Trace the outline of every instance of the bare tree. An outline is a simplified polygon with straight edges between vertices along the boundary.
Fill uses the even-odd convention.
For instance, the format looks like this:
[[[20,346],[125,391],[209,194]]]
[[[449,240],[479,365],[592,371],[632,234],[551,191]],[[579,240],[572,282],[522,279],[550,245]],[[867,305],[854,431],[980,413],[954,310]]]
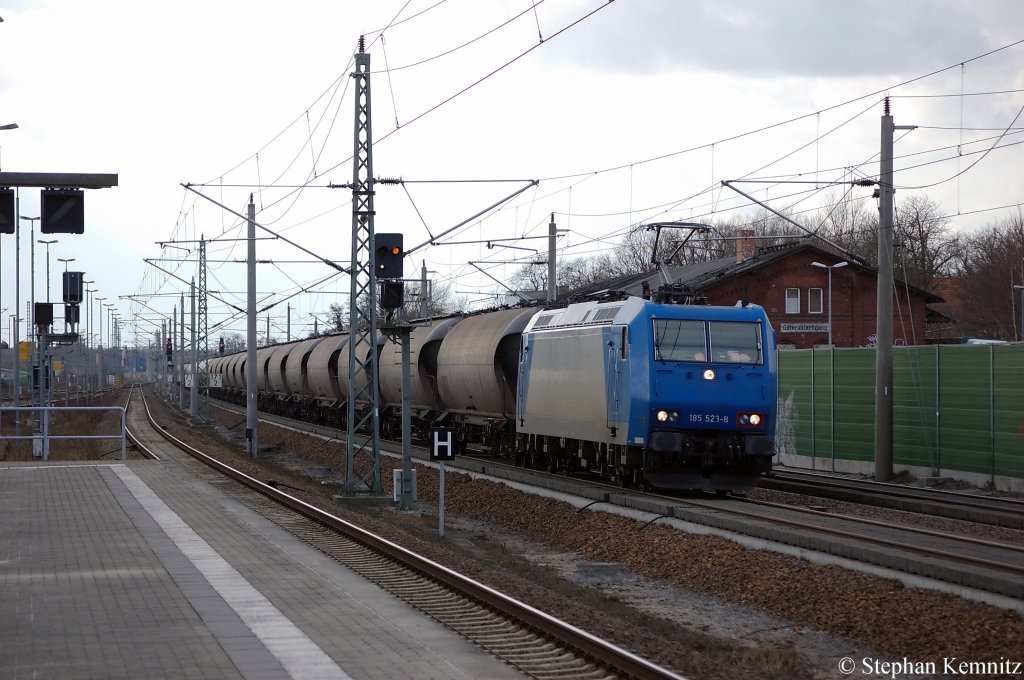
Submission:
[[[407,284],[405,295],[405,305],[409,312],[410,317],[432,317],[443,316],[457,312],[465,308],[468,304],[465,296],[459,296],[454,293],[452,282],[428,281],[426,292],[426,310],[422,307],[424,291],[421,291],[422,284],[416,283]]]
[[[324,333],[331,333],[346,331],[346,322],[348,315],[348,311],[347,307],[343,307],[338,303],[330,303],[327,318],[330,325],[323,330]]]
[[[852,197],[848,194],[839,195],[833,194],[829,197],[829,203],[816,215],[818,234],[873,265],[877,262],[878,210],[874,204],[863,198]]]
[[[939,205],[923,195],[910,195],[899,202],[894,223],[894,262],[897,272],[906,282],[923,289],[928,289],[934,278],[951,272],[955,264],[956,255],[960,248],[959,238],[952,232],[949,219],[943,215]]]
[[[243,351],[246,349],[245,344],[245,339],[240,333],[234,332],[229,332],[221,335],[218,341],[219,346],[219,340],[223,340],[224,344],[224,354],[227,355]]]
[[[616,277],[623,273],[611,253],[603,253],[598,255],[561,261],[557,264],[556,274],[559,291],[573,290],[600,281]],[[520,292],[541,292],[547,290],[548,269],[546,265],[525,264],[513,275],[509,282],[509,287]]]
[[[528,263],[521,266],[511,277],[508,282],[508,287],[514,290],[523,292],[530,291],[546,291],[547,287],[547,275],[548,271],[546,265]],[[507,292],[503,289],[497,292],[502,293]]]
[[[1019,292],[1013,289],[1013,285],[1024,285],[1024,214],[1019,213],[962,239],[962,256],[959,260],[960,286],[963,305],[959,311],[961,332],[966,335],[995,339],[1012,340],[1017,338],[1020,325]]]
[[[734,252],[735,246],[730,242],[721,240],[717,234],[721,229],[695,233],[687,228],[662,227],[659,234],[655,228],[637,228],[628,233],[611,253],[598,256],[590,269],[604,274],[595,280],[646,273],[655,268],[654,259],[655,255],[669,265],[681,265],[712,260],[724,255],[730,246]],[[658,241],[658,253],[654,254],[654,246],[656,237]]]
[[[571,290],[580,288],[609,278],[609,272],[612,268],[610,255],[605,254],[581,258],[562,262],[558,267],[558,278],[559,286]]]

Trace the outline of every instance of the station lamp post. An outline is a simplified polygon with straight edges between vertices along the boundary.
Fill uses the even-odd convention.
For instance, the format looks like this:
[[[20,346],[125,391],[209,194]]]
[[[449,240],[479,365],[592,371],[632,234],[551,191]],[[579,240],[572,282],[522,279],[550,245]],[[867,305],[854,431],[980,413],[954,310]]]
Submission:
[[[12,333],[10,341],[11,346],[14,347],[14,356],[15,354],[14,362],[15,370],[16,372],[19,366],[18,359],[18,348]],[[9,123],[7,124],[0,125],[0,130],[11,130],[16,129],[19,127],[17,123]],[[17,398],[16,396],[14,404],[17,405]],[[16,307],[17,305],[17,299],[16,301]]]
[[[58,258],[58,262],[63,262],[65,265],[65,275],[69,274],[68,273],[68,267],[69,263],[76,260],[76,258]],[[64,284],[62,279],[62,299],[64,296],[63,286]],[[65,319],[65,330],[69,327],[67,323],[67,319]]]
[[[87,298],[83,301],[86,305],[86,310],[83,321],[85,322],[85,348],[91,347],[91,343],[89,335],[91,331],[91,325],[90,321],[91,317],[92,293],[96,292],[88,287],[96,281],[92,280],[87,281],[83,280],[84,291]]]
[[[49,380],[49,362],[48,358],[39,353],[42,349],[41,345],[37,350],[38,362],[38,372],[40,384],[39,388],[40,392],[40,405],[50,406],[49,402],[50,394],[46,387]],[[37,242],[46,246],[46,302],[50,302],[50,263],[49,246],[59,241],[56,239],[46,240],[40,239]],[[42,417],[48,417],[47,413]],[[33,316],[34,314],[34,304],[33,306]]]
[[[69,263],[74,261],[77,259],[75,258],[58,258],[58,262],[63,262],[65,265],[65,274],[69,273],[68,272],[68,267]]]
[[[57,239],[45,240],[39,239],[37,242],[46,246],[46,295],[47,293],[46,301],[50,303],[50,265],[49,246],[59,241]]]
[[[98,304],[98,312],[99,332],[97,336],[97,347],[102,346],[102,335],[103,321],[102,317],[103,307],[103,301],[107,299],[107,297],[102,297],[94,296],[93,300]]]
[[[850,263],[844,261],[831,265],[826,265],[815,261],[811,263],[813,267],[825,268],[828,272],[828,343],[831,349],[833,346],[832,308],[832,270],[845,267]]]
[[[30,221],[30,302],[26,320],[28,324],[26,335],[33,348],[30,363],[30,375],[34,375],[35,367],[38,363],[36,342],[34,337],[35,333],[35,319],[34,315],[35,309],[34,282],[34,224],[40,220],[40,216],[32,217],[19,215],[19,220]],[[30,392],[31,396],[30,405],[36,405],[36,396],[34,379],[30,378]],[[16,259],[20,259],[20,249],[16,238]],[[31,413],[34,428],[35,413]],[[20,366],[20,351],[19,353],[19,368]]]
[[[85,295],[83,302],[86,308],[83,317],[80,321],[85,323],[84,330],[84,334],[80,332],[80,339],[84,336],[84,343],[81,347],[81,372],[79,380],[79,392],[84,392],[88,384],[88,366],[87,351],[91,344],[89,335],[90,329],[89,320],[91,316],[91,307],[93,290],[88,287],[96,281],[92,280],[87,281],[83,280],[83,288]]]
[[[19,216],[21,220],[30,221],[30,237],[32,241],[30,244],[30,307],[28,320],[29,324],[28,336],[31,341],[34,329],[34,305],[35,301],[34,292],[34,285],[35,281],[34,276],[34,226],[36,222],[40,220],[39,216],[35,217]]]
[[[104,306],[107,310],[107,346],[108,348],[112,347],[112,328],[111,317],[113,310],[117,307],[111,303],[104,303],[103,307]]]

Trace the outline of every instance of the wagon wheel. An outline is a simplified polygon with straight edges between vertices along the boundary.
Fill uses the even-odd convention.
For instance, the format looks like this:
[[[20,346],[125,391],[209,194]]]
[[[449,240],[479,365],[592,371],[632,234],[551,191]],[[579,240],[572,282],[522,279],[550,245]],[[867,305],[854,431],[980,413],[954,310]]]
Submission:
[[[625,468],[621,466],[615,466],[615,482],[619,488],[630,488],[630,480]]]

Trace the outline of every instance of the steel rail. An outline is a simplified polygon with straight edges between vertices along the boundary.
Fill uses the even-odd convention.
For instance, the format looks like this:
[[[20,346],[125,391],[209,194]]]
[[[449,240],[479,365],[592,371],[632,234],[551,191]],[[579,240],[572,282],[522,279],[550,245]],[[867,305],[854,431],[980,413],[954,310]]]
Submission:
[[[546,635],[611,668],[642,680],[685,680],[685,678],[632,653],[571,625],[403,547],[262,482],[208,455],[173,436],[157,423],[147,407],[148,420],[160,434],[176,447],[225,475],[316,523],[340,533],[381,553],[410,569],[422,573],[439,582]]]
[[[672,505],[702,510],[712,510],[716,513],[726,513],[736,516],[793,528],[805,529],[816,533],[847,538],[858,541],[955,561],[967,564],[987,567],[1016,574],[1024,574],[1024,565],[994,561],[945,550],[912,544],[842,529],[822,527],[820,523],[803,522],[795,519],[769,517],[761,513],[726,507],[722,498],[704,501],[629,490],[596,480],[584,480],[589,486],[607,490],[616,494],[628,493],[665,502]],[[819,511],[804,507],[775,504],[779,509],[817,515],[859,524],[875,524],[888,529],[919,533],[953,541],[961,540],[966,543],[1019,552],[1024,551],[1022,547],[1011,544],[988,542],[970,537],[940,533],[907,525],[887,524],[868,519]],[[274,421],[279,417],[300,425],[307,424],[277,415],[266,420],[280,426],[300,430],[304,429],[293,425],[282,425]],[[488,466],[515,467],[506,463],[493,460],[474,459],[478,462],[485,462]],[[747,503],[773,505],[768,502],[754,501],[747,499],[732,498],[723,500],[740,500]],[[533,474],[547,476],[564,476],[532,469]]]
[[[126,434],[128,438],[139,451],[145,456],[154,460],[161,460],[158,454],[147,446],[131,432],[128,422],[128,413],[132,398],[138,388],[141,395],[141,388],[137,385],[133,385],[129,392],[129,396],[125,403],[126,421]],[[150,415],[148,404],[143,397],[143,405],[151,423],[153,418]]]
[[[818,473],[806,473],[795,471],[775,472],[765,479],[768,483],[775,482],[802,487],[806,486],[832,489],[862,491],[897,498],[940,501],[948,504],[988,510],[1002,510],[1015,513],[1024,513],[1024,500],[984,496],[942,489],[909,488],[891,483],[868,480],[848,480]]]

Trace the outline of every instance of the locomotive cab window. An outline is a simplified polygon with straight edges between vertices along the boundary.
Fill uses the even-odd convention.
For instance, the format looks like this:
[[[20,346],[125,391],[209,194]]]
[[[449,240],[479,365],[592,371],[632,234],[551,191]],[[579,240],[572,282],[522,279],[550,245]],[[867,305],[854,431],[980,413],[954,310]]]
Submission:
[[[705,361],[707,356],[704,322],[699,320],[654,319],[654,346],[655,360],[662,361]]]
[[[713,321],[709,323],[713,360],[717,362],[743,364],[761,364],[763,360],[762,354],[761,327],[758,323],[738,322],[719,322]]]

